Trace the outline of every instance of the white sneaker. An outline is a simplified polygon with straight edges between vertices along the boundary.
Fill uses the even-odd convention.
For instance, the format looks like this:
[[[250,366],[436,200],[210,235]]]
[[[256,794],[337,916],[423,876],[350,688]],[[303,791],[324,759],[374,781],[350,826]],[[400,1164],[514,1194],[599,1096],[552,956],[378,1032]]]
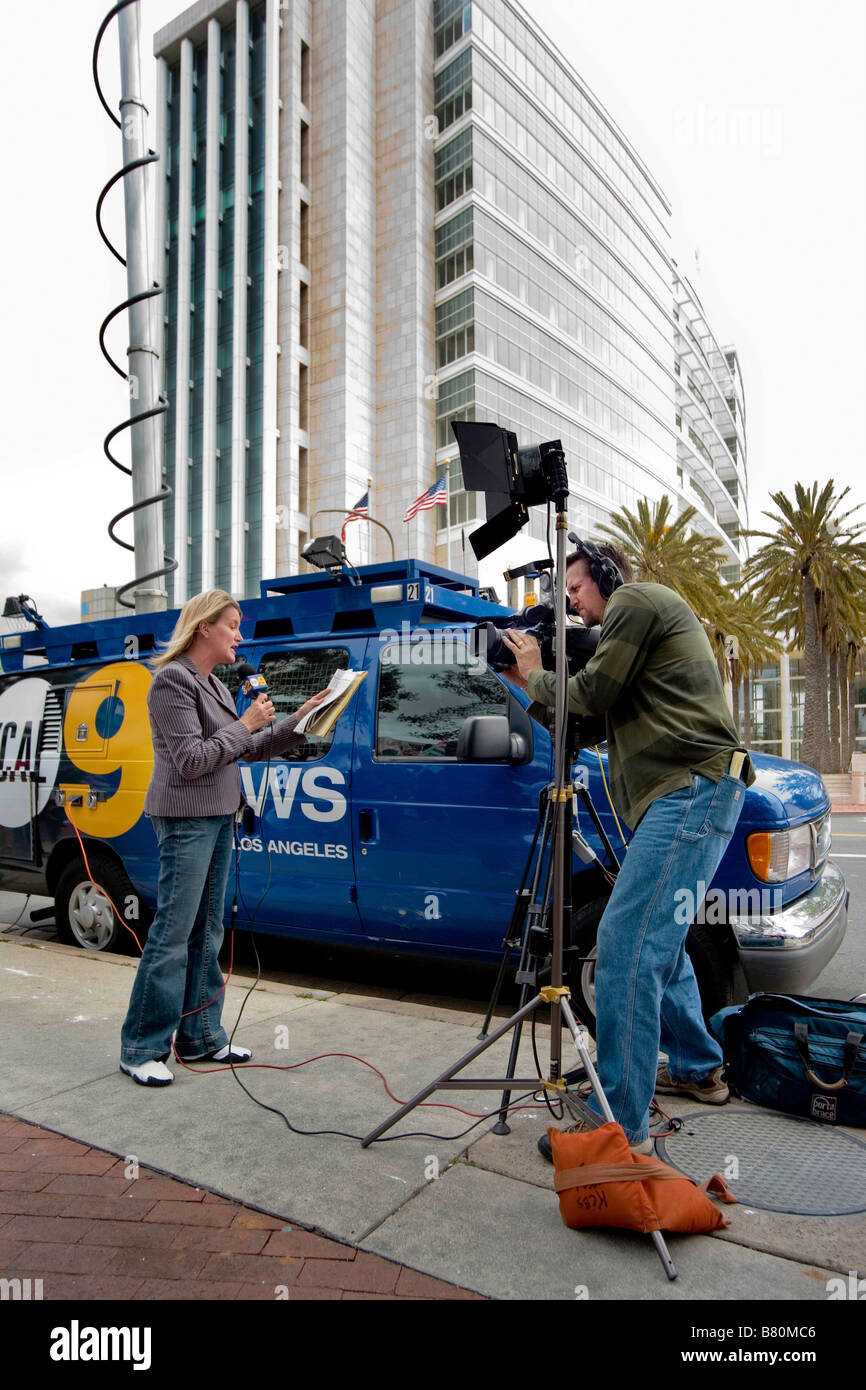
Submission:
[[[174,1075],[162,1061],[150,1060],[137,1065],[126,1064],[121,1060],[120,1067],[121,1071],[130,1076],[140,1084],[148,1086],[165,1086],[174,1081]]]
[[[248,1062],[253,1055],[248,1047],[241,1047],[239,1043],[226,1043],[225,1047],[221,1047],[215,1052],[200,1052],[197,1057],[180,1057],[180,1062]]]
[[[230,1061],[234,1063],[248,1061],[251,1057],[251,1050],[245,1047],[235,1044],[229,1044],[221,1049],[213,1053],[210,1060],[217,1062],[221,1062]]]

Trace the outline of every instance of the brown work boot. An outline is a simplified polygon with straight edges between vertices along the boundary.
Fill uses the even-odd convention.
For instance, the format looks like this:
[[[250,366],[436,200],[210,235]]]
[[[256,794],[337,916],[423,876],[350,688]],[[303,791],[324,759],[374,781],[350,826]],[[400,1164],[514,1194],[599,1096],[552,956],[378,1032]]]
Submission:
[[[720,1105],[727,1102],[730,1094],[729,1089],[722,1080],[723,1066],[717,1067],[704,1077],[693,1081],[678,1081],[671,1077],[666,1066],[660,1066],[658,1070],[655,1091],[660,1094],[690,1096],[699,1101],[707,1104]]]
[[[568,1134],[575,1134],[588,1132],[602,1125],[604,1121],[599,1117],[598,1119],[586,1118],[579,1120],[561,1132]],[[537,1147],[540,1154],[549,1162],[553,1162],[552,1146],[547,1134],[543,1134],[537,1141]],[[653,1139],[650,1137],[645,1140],[629,1146],[632,1152],[643,1154],[651,1154],[653,1150]]]

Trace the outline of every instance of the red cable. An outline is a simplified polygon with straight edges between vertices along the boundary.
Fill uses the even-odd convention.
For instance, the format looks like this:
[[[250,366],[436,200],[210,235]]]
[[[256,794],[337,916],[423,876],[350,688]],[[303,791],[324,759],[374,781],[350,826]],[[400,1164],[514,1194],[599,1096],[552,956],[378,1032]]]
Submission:
[[[132,935],[141,954],[143,949],[134,931],[121,915],[107,891],[95,880],[90,869],[83,841],[78,829],[69,814],[68,810],[64,804],[67,817],[78,839],[88,876],[94,887],[98,889],[109,902],[119,922]]]

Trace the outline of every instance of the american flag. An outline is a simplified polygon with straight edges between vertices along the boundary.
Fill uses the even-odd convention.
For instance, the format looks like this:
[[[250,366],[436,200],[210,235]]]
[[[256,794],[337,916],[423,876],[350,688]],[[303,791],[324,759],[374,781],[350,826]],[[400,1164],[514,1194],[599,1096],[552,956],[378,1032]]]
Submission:
[[[353,508],[344,521],[341,533],[341,539],[345,539],[345,531],[348,524],[355,520],[361,519],[369,514],[369,489]]]
[[[408,522],[416,516],[419,511],[431,509],[437,505],[447,505],[447,475],[443,475],[440,479],[421,495],[409,506],[403,519],[404,523]]]

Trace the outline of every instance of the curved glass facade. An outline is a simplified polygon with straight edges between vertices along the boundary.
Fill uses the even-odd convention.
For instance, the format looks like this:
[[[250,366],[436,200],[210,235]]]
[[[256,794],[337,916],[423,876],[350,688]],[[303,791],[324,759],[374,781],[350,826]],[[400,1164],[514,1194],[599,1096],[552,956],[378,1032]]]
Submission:
[[[677,397],[676,404],[678,483],[683,503],[697,507],[696,528],[724,543],[728,552],[722,573],[730,582],[739,579],[741,560],[745,559],[745,542],[738,540],[737,531],[748,529],[745,418],[745,399],[736,349],[719,347],[697,295],[687,279],[674,274]]]
[[[437,37],[437,73],[472,83],[465,111],[440,129],[436,153],[437,353],[439,384],[436,439],[439,463],[451,462],[450,525],[461,526],[478,507],[474,499],[463,497],[450,424],[455,419],[494,420],[515,432],[521,444],[559,437],[567,455],[572,492],[569,518],[577,528],[593,528],[618,507],[676,490],[675,374],[668,224],[671,210],[635,152],[553,48],[509,0],[474,0],[450,47]],[[522,534],[535,543],[547,521],[539,512]]]
[[[454,419],[493,420],[516,433],[521,444],[560,437],[567,455],[571,486],[570,521],[580,529],[594,528],[616,509],[671,495],[680,510],[692,503],[699,509],[695,524],[727,544],[731,578],[737,557],[733,531],[744,521],[745,445],[741,381],[716,348],[708,351],[706,323],[688,324],[669,247],[670,206],[632,146],[560,54],[512,0],[474,0],[462,6],[439,0],[434,8],[435,76],[442,109],[435,155],[437,374],[437,465],[450,467],[450,536],[479,510],[477,499],[463,495],[451,424]],[[538,538],[547,520],[533,516],[523,535]],[[728,379],[736,405],[728,410],[724,395]],[[459,88],[462,109],[446,105]]]

